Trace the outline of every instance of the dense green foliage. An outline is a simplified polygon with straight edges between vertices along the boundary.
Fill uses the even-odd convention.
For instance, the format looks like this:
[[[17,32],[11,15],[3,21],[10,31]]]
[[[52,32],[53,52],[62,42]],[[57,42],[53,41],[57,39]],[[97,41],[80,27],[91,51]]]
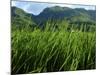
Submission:
[[[26,14],[22,15],[16,15],[16,14],[12,16],[12,21],[11,44],[11,49],[12,54],[11,59],[12,64],[11,65],[11,71],[13,74],[26,73],[35,73],[48,72],[67,71],[86,70],[91,69],[95,69],[96,67],[96,44],[96,35],[95,26],[97,25],[90,23],[92,24],[82,23],[70,23],[70,21],[65,19],[60,19],[54,20],[56,19],[50,19],[45,22],[42,25],[44,26],[41,26],[34,21],[30,15],[26,16],[28,15],[23,11],[20,13],[24,12]],[[15,11],[12,12],[16,13]],[[58,13],[58,10],[57,11]]]
[[[61,25],[62,26],[57,28],[59,29],[55,29],[54,24],[56,24],[51,21],[48,21],[44,30],[38,28],[34,28],[33,31],[31,28],[27,28],[27,29],[23,27],[23,29],[19,29],[13,30],[12,35],[12,73],[27,73],[46,72],[63,71],[78,70],[95,69],[95,43],[96,45],[95,36],[95,31],[91,32],[86,32],[84,27],[81,26],[80,30],[77,31],[73,26],[71,27],[70,31],[67,31],[68,27],[67,28],[68,24],[66,21],[64,21],[57,23]],[[84,29],[84,31],[81,30]]]

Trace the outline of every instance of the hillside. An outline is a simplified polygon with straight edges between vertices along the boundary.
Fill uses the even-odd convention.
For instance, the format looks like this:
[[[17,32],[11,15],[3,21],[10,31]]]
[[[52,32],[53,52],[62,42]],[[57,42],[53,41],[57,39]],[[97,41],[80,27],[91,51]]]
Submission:
[[[56,20],[61,20],[65,19],[69,21],[71,22],[69,23],[81,23],[79,22],[86,23],[90,24],[88,23],[92,24],[90,23],[94,24],[96,19],[96,10],[86,10],[82,8],[76,8],[74,9],[66,7],[54,6],[55,7],[50,7],[46,8],[38,15],[31,14],[27,12],[26,12],[22,9],[15,7],[10,8],[13,10],[11,10],[12,22],[13,20],[19,22],[18,20],[26,21],[25,22],[25,24],[29,24],[29,21],[33,24],[33,23],[36,24],[34,23],[38,24],[38,25],[43,23],[46,22],[46,21],[51,19]],[[15,20],[13,19],[18,18]],[[28,23],[26,23],[27,21]]]
[[[87,10],[79,8],[75,9],[68,8],[64,7],[55,6],[55,7],[46,8],[38,15],[31,14],[21,9],[16,7],[12,7],[11,14],[11,59],[11,74],[15,75],[16,74],[25,74],[40,73],[53,72],[70,71],[85,70],[89,70],[96,69],[96,34],[95,13],[96,15],[95,10]]]

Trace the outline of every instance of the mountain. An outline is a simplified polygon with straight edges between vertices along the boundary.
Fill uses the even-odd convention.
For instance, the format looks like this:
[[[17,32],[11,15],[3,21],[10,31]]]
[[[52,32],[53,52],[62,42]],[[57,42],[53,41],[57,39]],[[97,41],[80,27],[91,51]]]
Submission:
[[[50,7],[43,10],[44,11],[40,13],[37,17],[39,17],[40,21],[42,18],[42,20],[46,20],[51,18],[56,19],[64,19],[65,18],[71,21],[72,22],[78,22],[76,21],[80,22],[78,21],[83,22],[95,22],[95,16],[96,18],[95,14],[96,16],[96,11],[94,10],[86,10],[82,8],[78,8],[74,9],[66,7],[54,6],[56,7]]]
[[[23,10],[17,7],[12,7],[11,9],[11,13],[12,23],[16,24],[17,22],[18,25],[22,25],[20,24],[25,25],[29,25],[30,22],[30,24],[35,26],[37,24],[43,23],[47,21],[48,20],[52,19],[57,20],[61,20],[65,19],[70,21],[70,23],[75,23],[80,22],[85,23],[83,22],[88,23],[95,23],[96,19],[96,10],[86,10],[82,8],[76,8],[74,9],[66,7],[54,6],[52,7],[48,7],[43,10],[39,15],[29,14],[31,13],[26,12]]]
[[[32,18],[32,17],[36,17],[32,14],[28,13],[21,9],[17,7],[12,7],[11,10],[11,22],[14,27],[15,25],[20,28],[27,27],[29,27],[29,24],[31,28],[32,27],[36,26],[36,24]]]

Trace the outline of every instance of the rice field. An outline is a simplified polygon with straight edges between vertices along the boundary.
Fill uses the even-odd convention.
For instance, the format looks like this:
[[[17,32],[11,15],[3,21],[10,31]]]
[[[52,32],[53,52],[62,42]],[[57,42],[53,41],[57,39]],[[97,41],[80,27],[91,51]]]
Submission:
[[[30,29],[23,28],[19,30],[20,29],[13,30],[11,36],[11,42],[12,48],[11,53],[12,51],[11,62],[12,62],[11,66],[12,74],[33,73],[51,72],[66,71],[86,70],[95,69],[96,67],[96,32],[94,31],[86,31],[84,29],[87,29],[82,26],[78,29],[78,30],[72,27],[71,27],[69,31],[68,24],[66,24],[66,22],[61,23],[57,23],[61,25],[60,26],[57,30],[54,29],[58,26],[54,27],[53,23],[49,23],[49,21],[46,25],[45,29],[43,30],[39,28],[34,28],[33,30],[29,28]],[[83,30],[85,31],[81,31]]]

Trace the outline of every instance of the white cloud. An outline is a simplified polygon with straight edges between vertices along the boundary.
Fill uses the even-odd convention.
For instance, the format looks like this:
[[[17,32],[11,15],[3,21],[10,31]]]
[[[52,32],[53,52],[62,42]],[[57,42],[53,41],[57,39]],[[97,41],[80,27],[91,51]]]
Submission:
[[[77,8],[84,8],[88,10],[94,10],[95,8],[95,6],[89,5],[78,5],[66,4],[68,3],[64,4],[65,3],[61,4],[60,2],[60,4],[54,3],[41,3],[37,2],[39,3],[35,2],[28,2],[24,1],[26,2],[22,1],[21,2],[19,1],[12,1],[12,6],[16,6],[23,9],[23,10],[27,12],[32,13],[35,15],[38,15],[41,11],[42,13],[43,9],[47,8],[45,7],[59,6],[64,7]]]
[[[53,4],[50,6],[57,6],[66,7],[70,7],[70,8],[74,5],[64,4]]]
[[[63,3],[68,3],[75,4],[79,4],[92,5],[96,5],[96,1],[94,0],[23,0],[26,1],[33,1],[46,2],[50,2]]]
[[[27,4],[22,7],[24,11],[28,12],[28,8],[30,7],[30,4]]]
[[[12,6],[16,6],[16,2],[14,1],[12,1],[11,4]]]

